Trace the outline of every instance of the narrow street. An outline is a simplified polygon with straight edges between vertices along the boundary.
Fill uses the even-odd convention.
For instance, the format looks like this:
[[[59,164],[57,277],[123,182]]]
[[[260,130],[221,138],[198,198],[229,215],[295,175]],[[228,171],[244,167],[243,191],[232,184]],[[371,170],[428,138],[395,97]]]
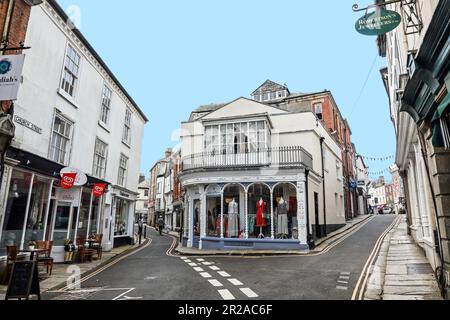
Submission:
[[[48,293],[44,295],[44,299],[71,300],[192,300],[244,300],[248,299],[287,300],[350,300],[358,279],[375,244],[382,233],[392,224],[395,216],[378,216],[328,252],[321,255],[297,257],[175,257],[167,254],[173,245],[173,239],[166,236],[161,237],[152,230],[151,235],[151,245],[82,283],[82,289],[74,292]]]

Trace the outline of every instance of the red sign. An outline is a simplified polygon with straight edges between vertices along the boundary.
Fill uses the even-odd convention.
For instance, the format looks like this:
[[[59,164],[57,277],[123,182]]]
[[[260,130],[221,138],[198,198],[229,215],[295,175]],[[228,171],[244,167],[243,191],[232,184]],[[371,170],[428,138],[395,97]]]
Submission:
[[[61,182],[61,187],[64,189],[71,189],[74,185],[76,179],[77,173],[65,173],[62,175]]]
[[[103,194],[105,190],[106,186],[106,184],[95,184],[93,188],[93,195],[96,197],[101,197]]]

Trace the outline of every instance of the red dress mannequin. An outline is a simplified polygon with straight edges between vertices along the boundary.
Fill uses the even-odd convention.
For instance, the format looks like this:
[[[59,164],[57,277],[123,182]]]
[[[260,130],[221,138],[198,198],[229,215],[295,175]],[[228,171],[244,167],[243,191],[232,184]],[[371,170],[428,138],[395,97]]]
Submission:
[[[267,225],[266,218],[265,220],[264,214],[266,206],[265,202],[261,199],[257,204],[256,227],[266,227]]]

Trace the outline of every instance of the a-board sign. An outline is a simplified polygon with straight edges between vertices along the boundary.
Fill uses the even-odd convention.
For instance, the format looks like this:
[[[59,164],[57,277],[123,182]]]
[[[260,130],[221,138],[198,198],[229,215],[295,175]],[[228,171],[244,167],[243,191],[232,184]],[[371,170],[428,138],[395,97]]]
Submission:
[[[6,294],[5,300],[16,299],[24,299],[28,300],[31,295],[36,295],[40,301],[40,290],[38,270],[36,261],[21,261],[14,263]]]

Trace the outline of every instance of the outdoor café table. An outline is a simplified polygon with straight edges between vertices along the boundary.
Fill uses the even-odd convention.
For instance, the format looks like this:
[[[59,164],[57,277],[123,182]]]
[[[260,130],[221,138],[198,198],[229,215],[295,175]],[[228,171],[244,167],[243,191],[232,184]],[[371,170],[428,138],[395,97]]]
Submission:
[[[30,253],[30,261],[34,261],[35,255],[36,254],[38,254],[43,253],[47,251],[46,249],[32,249],[34,250],[28,249],[24,249],[26,250],[20,250],[20,253]]]

